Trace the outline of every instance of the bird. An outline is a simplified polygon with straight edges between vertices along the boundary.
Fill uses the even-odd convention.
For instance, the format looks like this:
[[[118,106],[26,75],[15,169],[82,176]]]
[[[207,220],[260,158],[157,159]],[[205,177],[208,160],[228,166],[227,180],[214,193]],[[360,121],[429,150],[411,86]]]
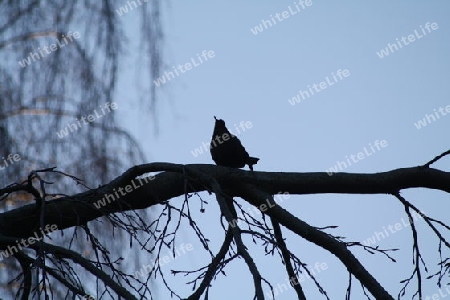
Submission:
[[[215,125],[210,146],[210,150],[213,161],[219,166],[235,168],[243,168],[247,164],[252,172],[253,170],[253,165],[258,163],[259,158],[251,157],[242,145],[240,141],[237,137],[230,133],[225,124],[224,120],[218,119],[214,115]]]

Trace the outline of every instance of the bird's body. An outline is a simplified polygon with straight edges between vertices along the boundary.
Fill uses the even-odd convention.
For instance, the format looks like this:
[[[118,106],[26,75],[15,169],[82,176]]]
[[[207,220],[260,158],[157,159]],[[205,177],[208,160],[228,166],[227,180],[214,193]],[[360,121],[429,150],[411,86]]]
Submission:
[[[243,168],[247,164],[253,172],[253,165],[257,163],[260,158],[250,157],[238,138],[230,133],[226,127],[224,121],[220,119],[217,119],[214,117],[216,120],[211,142],[210,146],[210,150],[212,158],[217,165],[222,166],[236,168]]]

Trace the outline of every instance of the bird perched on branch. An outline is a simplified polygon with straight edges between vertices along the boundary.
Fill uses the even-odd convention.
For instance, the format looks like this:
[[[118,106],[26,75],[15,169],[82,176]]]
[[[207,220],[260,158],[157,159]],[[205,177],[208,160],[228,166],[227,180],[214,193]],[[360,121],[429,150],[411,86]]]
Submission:
[[[214,115],[215,121],[215,125],[210,146],[210,150],[212,158],[217,165],[222,166],[236,168],[243,168],[246,164],[253,172],[253,165],[258,163],[259,158],[250,157],[238,138],[230,133],[226,127],[225,122],[221,119],[217,119]]]

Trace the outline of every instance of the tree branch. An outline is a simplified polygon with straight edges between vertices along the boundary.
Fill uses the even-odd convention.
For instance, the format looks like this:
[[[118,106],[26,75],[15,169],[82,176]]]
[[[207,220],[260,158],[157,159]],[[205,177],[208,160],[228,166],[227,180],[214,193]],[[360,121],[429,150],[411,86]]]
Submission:
[[[46,253],[51,253],[60,258],[67,258],[78,264],[88,271],[96,277],[102,280],[105,285],[109,287],[120,296],[126,299],[136,299],[130,292],[120,285],[107,274],[95,266],[89,261],[76,252],[65,248],[39,241],[39,243],[35,244],[30,244],[28,247],[38,251],[41,247]],[[0,240],[3,245],[6,243],[11,244],[15,244],[18,238],[0,236]]]
[[[193,294],[186,299],[188,300],[196,300],[200,299],[200,297],[209,286],[215,274],[220,263],[225,256],[228,251],[230,246],[233,239],[231,228],[229,227],[222,245],[219,251],[212,261],[209,265],[207,270],[204,276],[204,278],[197,290]]]
[[[387,172],[371,174],[361,174],[339,173],[330,176],[326,173],[292,173],[270,172],[250,172],[242,170],[210,165],[201,165],[196,164],[185,166],[197,170],[206,176],[215,177],[222,188],[228,188],[232,191],[236,184],[245,183],[257,186],[272,195],[282,191],[294,194],[340,193],[355,194],[393,194],[400,190],[420,187],[441,190],[450,193],[450,173],[430,168],[417,167],[398,169]],[[64,197],[46,202],[45,211],[45,224],[56,224],[60,230],[71,227],[82,225],[101,216],[127,210],[142,209],[158,204],[185,193],[185,178],[182,174],[184,166],[170,163],[153,163],[133,167],[117,178],[104,186],[68,197]],[[32,235],[36,219],[36,204],[29,204],[13,210],[0,214],[0,233],[7,236],[28,237]],[[137,177],[148,172],[163,172],[144,185],[121,197],[119,201],[113,202],[97,210],[93,203],[103,198],[105,194],[112,193],[114,188],[124,187]],[[204,185],[194,181],[186,192],[198,192],[206,190]],[[127,203],[125,207],[119,203]],[[231,196],[241,196],[237,193]]]
[[[255,289],[255,298],[259,300],[264,300],[264,296],[261,283],[262,277],[254,261],[248,252],[247,249],[242,240],[242,237],[239,226],[235,222],[237,221],[237,217],[233,207],[234,215],[232,212],[232,208],[227,206],[227,198],[230,197],[223,192],[221,187],[217,181],[214,177],[207,177],[202,173],[194,169],[188,168],[189,172],[193,172],[198,178],[206,184],[208,184],[215,194],[221,211],[230,225],[229,228],[233,234],[233,238],[236,244],[239,255],[241,255],[248,266],[253,278]],[[232,207],[232,198],[229,202]]]
[[[306,300],[306,297],[295,273],[292,265],[290,259],[290,254],[284,241],[279,223],[277,220],[271,217],[271,221],[274,229],[274,234],[281,252],[284,264],[289,277],[289,282],[296,292],[299,300]],[[295,280],[295,284],[291,283],[294,278]]]
[[[338,173],[330,176],[326,173],[291,173],[269,172],[250,172],[242,170],[210,165],[184,165],[165,163],[152,163],[133,167],[106,185],[77,194],[48,201],[43,198],[45,205],[41,206],[34,203],[0,214],[0,235],[10,238],[25,238],[32,237],[38,223],[42,228],[46,225],[57,225],[59,230],[76,226],[82,226],[99,217],[125,211],[147,208],[164,202],[178,196],[212,189],[218,198],[219,205],[226,204],[224,191],[231,197],[238,196],[257,206],[263,203],[267,196],[283,191],[292,194],[338,193],[361,194],[394,194],[403,189],[422,187],[450,192],[450,173],[423,166],[400,169],[374,174],[360,174]],[[284,226],[308,240],[328,250],[339,258],[353,275],[377,298],[393,299],[362,266],[344,244],[300,220],[280,207],[275,206],[266,213]],[[30,191],[26,181],[20,184],[12,185],[0,191],[0,196],[7,194],[4,198],[11,202],[19,191]],[[113,201],[105,202],[105,196],[127,186],[133,187],[131,191],[122,195]],[[145,177],[147,183],[137,186],[132,186],[133,181],[140,180],[135,178],[150,172],[162,172],[154,177]],[[222,212],[229,218],[226,207],[222,207]],[[104,201],[105,205],[98,205],[99,201]],[[48,251],[50,245],[44,248]],[[46,216],[43,221],[41,216]],[[258,285],[254,285],[258,291]],[[92,274],[93,270],[88,269]]]
[[[394,299],[363,266],[359,261],[347,248],[345,244],[333,238],[329,235],[319,230],[296,217],[275,203],[271,195],[263,192],[253,186],[241,184],[240,191],[244,194],[243,198],[258,208],[263,204],[269,205],[269,209],[265,213],[276,220],[285,227],[296,233],[305,239],[327,250],[338,258],[346,267],[372,294],[377,299]]]

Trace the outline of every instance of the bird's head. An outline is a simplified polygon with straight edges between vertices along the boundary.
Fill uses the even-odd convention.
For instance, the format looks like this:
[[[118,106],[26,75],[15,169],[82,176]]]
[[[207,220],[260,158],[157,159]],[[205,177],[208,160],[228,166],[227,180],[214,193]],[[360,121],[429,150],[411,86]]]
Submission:
[[[225,122],[221,119],[217,119],[215,115],[214,117],[215,121],[215,125],[221,127],[226,127],[225,124]]]

